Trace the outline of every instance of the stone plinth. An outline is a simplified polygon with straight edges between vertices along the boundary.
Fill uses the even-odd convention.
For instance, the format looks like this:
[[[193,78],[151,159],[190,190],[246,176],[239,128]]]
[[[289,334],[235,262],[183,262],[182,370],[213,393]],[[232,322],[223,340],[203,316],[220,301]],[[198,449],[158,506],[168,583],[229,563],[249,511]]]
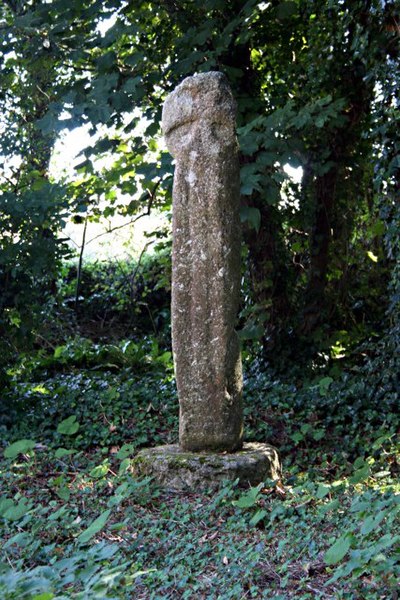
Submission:
[[[235,121],[236,105],[226,77],[221,72],[211,72],[186,78],[166,99],[163,110],[162,125],[167,147],[176,160],[173,191],[172,311],[172,342],[180,411],[179,443],[182,449],[192,451],[233,451],[242,447],[242,374],[239,342],[235,330],[239,301],[241,269],[241,241],[239,211],[239,165]]]
[[[214,488],[220,485],[222,481],[233,481],[238,479],[241,485],[255,485],[267,479],[277,480],[281,478],[281,467],[279,457],[276,449],[268,444],[256,443],[244,443],[242,450],[230,453],[194,452],[183,451],[178,445],[170,445],[141,450],[133,460],[133,468],[136,475],[141,476],[153,476],[157,483],[168,489],[197,491]]]

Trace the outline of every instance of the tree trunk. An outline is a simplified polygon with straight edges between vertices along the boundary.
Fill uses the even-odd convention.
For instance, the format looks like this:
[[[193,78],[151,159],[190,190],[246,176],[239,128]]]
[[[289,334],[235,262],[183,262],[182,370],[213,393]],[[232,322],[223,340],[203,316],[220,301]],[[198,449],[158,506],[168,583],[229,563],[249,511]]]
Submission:
[[[310,261],[308,282],[305,292],[305,302],[300,329],[301,333],[306,334],[311,332],[320,324],[324,314],[325,302],[325,291],[329,261],[330,242],[332,235],[332,220],[335,203],[335,194],[338,172],[337,167],[332,167],[329,172],[318,177],[312,184],[315,191],[315,218],[310,237]]]

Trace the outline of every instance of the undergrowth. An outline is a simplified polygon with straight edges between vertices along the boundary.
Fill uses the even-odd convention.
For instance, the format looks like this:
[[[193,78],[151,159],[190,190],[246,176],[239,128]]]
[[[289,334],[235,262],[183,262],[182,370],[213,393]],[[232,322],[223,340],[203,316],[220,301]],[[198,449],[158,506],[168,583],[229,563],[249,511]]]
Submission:
[[[13,371],[13,384],[5,397],[11,419],[2,418],[3,447],[0,462],[1,493],[0,498],[0,597],[9,600],[197,598],[211,599],[272,598],[395,599],[400,571],[399,486],[397,394],[393,385],[373,387],[357,373],[343,371],[337,378],[319,374],[284,382],[249,358],[245,362],[245,419],[248,439],[272,442],[279,447],[284,465],[283,482],[265,481],[257,487],[239,488],[235,482],[204,494],[193,490],[180,493],[159,489],[151,479],[137,480],[130,464],[138,447],[177,441],[177,400],[169,357],[150,340],[140,356],[138,348],[123,352],[124,343],[97,351],[95,344],[66,344],[52,355],[39,355],[27,368]]]

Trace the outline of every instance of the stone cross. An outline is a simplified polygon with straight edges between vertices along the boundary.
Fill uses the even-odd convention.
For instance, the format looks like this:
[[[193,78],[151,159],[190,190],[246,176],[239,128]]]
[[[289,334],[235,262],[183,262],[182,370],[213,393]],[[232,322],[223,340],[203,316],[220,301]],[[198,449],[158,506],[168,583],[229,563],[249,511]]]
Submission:
[[[238,310],[241,272],[241,252],[239,206],[239,174],[238,147],[235,130],[236,105],[226,77],[217,71],[186,78],[169,96],[164,103],[162,122],[167,147],[176,160],[173,193],[172,316],[172,341],[180,410],[180,425],[179,438],[181,450],[200,451],[212,450],[232,452],[241,448],[243,423],[242,412],[242,376],[240,350],[235,325]]]

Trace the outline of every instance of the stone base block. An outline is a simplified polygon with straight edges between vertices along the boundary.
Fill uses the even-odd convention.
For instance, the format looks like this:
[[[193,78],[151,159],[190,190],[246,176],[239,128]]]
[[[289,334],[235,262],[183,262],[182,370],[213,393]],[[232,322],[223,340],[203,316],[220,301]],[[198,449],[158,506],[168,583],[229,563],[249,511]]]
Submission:
[[[223,481],[232,481],[239,479],[240,485],[255,485],[267,479],[277,480],[281,478],[281,465],[277,450],[268,444],[258,443],[245,443],[242,450],[232,453],[190,452],[184,451],[177,445],[170,445],[144,449],[138,453],[133,462],[133,468],[136,475],[141,476],[153,476],[157,482],[164,487],[176,490],[184,490],[190,488],[194,491],[215,488]]]

